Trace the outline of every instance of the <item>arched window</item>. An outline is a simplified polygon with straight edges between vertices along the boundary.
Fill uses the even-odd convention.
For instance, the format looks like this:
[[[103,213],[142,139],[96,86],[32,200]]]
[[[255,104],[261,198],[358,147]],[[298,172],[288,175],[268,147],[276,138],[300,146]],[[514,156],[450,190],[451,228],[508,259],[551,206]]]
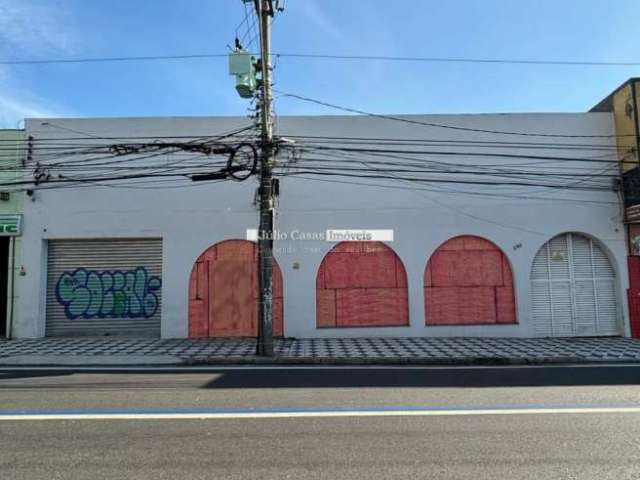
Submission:
[[[255,243],[245,240],[228,240],[216,244],[207,249],[195,262],[190,278],[189,289],[189,337],[257,337],[257,308],[258,302],[257,259],[257,247]],[[274,258],[273,273],[273,292],[274,296],[273,329],[275,336],[283,336],[283,287],[281,270]]]
[[[406,271],[400,259],[390,247],[380,242],[342,242],[333,247],[323,260],[317,274],[316,297],[316,311],[317,327],[349,327],[404,326],[409,324],[407,285]]]
[[[425,325],[513,324],[517,322],[512,274],[508,260],[502,251],[492,242],[477,236],[466,235],[452,238],[445,242],[433,253],[426,266],[424,277]]]

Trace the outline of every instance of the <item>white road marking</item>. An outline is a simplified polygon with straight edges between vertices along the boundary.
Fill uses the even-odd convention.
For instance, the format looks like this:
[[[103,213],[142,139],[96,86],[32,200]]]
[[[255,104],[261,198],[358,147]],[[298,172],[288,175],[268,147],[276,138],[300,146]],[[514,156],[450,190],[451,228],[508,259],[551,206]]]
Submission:
[[[28,413],[0,414],[0,421],[33,421],[56,420],[190,420],[194,419],[209,420],[236,419],[263,419],[308,418],[356,417],[390,417],[413,416],[427,417],[456,416],[510,415],[579,414],[601,414],[640,413],[640,407],[569,407],[567,408],[517,408],[495,409],[465,409],[383,410],[322,410],[312,411],[234,412],[178,412],[106,413]]]

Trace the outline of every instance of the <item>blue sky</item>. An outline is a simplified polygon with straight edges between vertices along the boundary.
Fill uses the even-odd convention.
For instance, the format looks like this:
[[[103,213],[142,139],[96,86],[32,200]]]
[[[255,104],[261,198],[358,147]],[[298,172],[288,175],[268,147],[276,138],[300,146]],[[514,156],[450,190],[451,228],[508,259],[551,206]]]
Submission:
[[[284,53],[325,53],[330,54],[614,61],[640,61],[640,2],[633,0],[285,0],[286,11],[274,21],[273,51]],[[589,67],[455,64],[320,60],[280,58],[274,71],[278,89],[364,110],[385,113],[455,113],[549,111],[585,111],[629,77],[640,76],[640,67]],[[240,0],[0,0],[0,58],[4,60],[217,53],[226,51],[245,12]],[[245,115],[249,104],[236,95],[225,59],[213,59],[99,64],[0,66],[0,127],[11,128],[23,117],[63,116]],[[278,114],[332,114],[336,111],[282,97],[276,107]]]

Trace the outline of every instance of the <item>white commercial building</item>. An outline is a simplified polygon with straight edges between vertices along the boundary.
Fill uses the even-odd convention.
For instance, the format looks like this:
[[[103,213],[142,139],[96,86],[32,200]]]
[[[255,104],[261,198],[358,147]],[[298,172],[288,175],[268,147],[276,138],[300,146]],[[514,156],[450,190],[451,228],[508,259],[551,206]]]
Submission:
[[[411,115],[392,119],[366,116],[278,117],[277,135],[286,139],[278,154],[279,195],[276,207],[275,257],[279,266],[275,276],[275,333],[289,337],[438,336],[561,336],[630,335],[627,304],[627,248],[616,179],[618,174],[612,113],[562,114]],[[201,182],[169,175],[218,170],[227,158],[191,146],[252,143],[247,131],[225,138],[218,137],[251,124],[247,118],[177,118],[41,119],[26,121],[26,135],[31,138],[28,180],[39,180],[25,198],[20,303],[13,325],[13,336],[136,334],[169,338],[255,335],[256,315],[255,246],[247,240],[247,230],[257,229],[256,179]],[[382,241],[341,241],[326,237],[327,230],[347,230],[343,236],[384,235]]]

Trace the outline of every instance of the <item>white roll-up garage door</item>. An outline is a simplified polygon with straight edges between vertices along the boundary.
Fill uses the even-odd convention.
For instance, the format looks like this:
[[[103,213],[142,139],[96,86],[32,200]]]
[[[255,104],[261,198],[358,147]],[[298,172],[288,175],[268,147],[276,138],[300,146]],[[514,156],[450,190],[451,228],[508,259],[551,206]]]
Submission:
[[[536,336],[581,336],[614,335],[620,334],[620,326],[617,302],[615,272],[605,252],[592,240],[580,234],[564,234],[553,238],[540,249],[533,262],[531,281],[533,315]]]
[[[160,336],[162,273],[162,239],[75,239],[71,240],[49,240],[48,245],[47,294],[46,315],[46,336],[95,335],[131,335]]]

